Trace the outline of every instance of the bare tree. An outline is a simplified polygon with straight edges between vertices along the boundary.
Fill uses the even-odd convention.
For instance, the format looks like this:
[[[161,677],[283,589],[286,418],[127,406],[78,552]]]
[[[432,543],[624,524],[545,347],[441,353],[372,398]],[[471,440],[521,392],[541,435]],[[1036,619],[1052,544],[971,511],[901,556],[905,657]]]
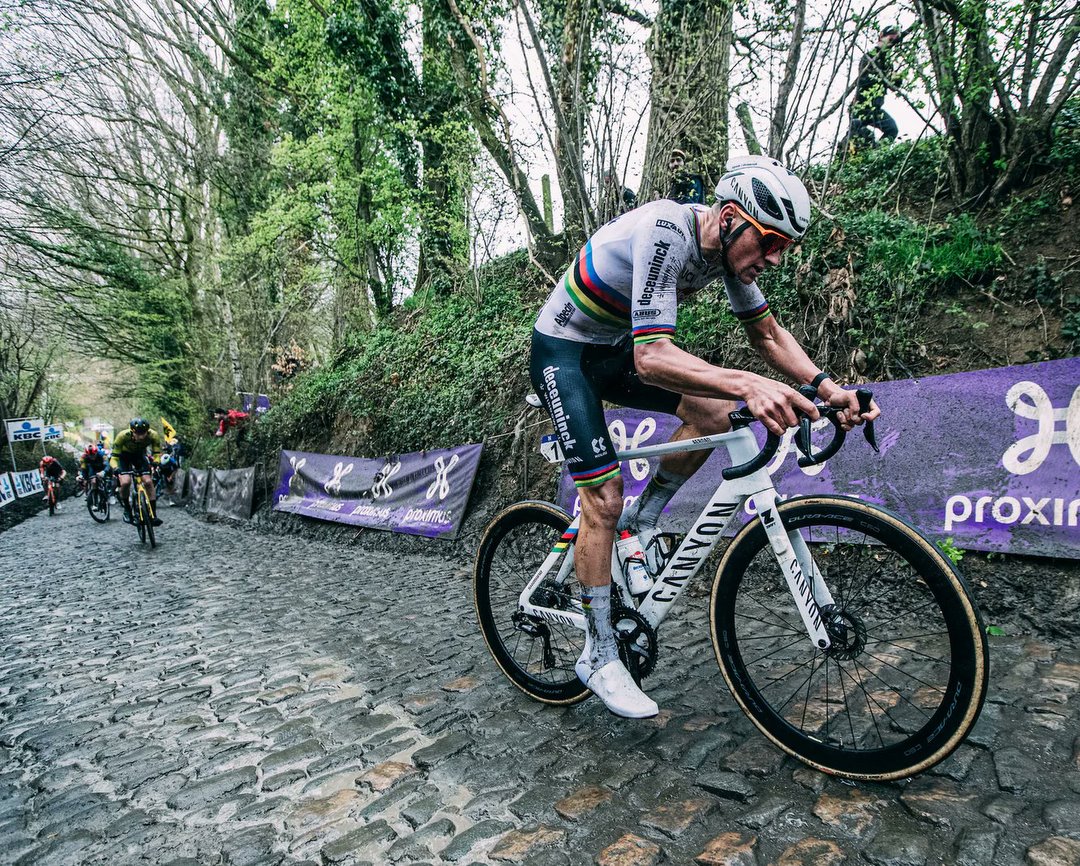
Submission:
[[[1039,0],[1018,5],[997,0],[915,0],[915,8],[921,20],[930,69],[929,84],[936,110],[943,120],[948,143],[950,183],[955,196],[969,201],[996,197],[1019,184],[1032,165],[1049,148],[1052,125],[1064,103],[1080,89],[1080,6],[1074,4],[1049,5]]]

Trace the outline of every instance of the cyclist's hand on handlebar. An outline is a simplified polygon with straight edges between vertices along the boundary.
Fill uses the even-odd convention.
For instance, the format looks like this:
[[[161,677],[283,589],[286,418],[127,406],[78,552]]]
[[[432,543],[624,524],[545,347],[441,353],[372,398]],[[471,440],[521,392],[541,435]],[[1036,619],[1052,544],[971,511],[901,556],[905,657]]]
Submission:
[[[814,403],[786,384],[764,377],[758,377],[752,393],[747,396],[746,401],[747,409],[773,433],[781,437],[787,429],[799,425],[799,412],[814,421],[818,419],[819,413]]]
[[[837,418],[845,431],[850,431],[854,426],[873,421],[880,416],[880,410],[875,401],[871,401],[869,410],[861,412],[855,389],[847,390],[837,387],[827,400],[829,405],[840,410]]]

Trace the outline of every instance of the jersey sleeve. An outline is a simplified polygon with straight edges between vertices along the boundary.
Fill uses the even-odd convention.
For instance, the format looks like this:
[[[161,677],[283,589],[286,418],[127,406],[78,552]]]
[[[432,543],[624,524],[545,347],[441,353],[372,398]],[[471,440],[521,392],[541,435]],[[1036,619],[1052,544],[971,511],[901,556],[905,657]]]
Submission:
[[[696,252],[691,226],[686,217],[686,210],[673,202],[671,208],[660,211],[637,227],[632,237],[633,281],[631,296],[631,327],[635,345],[674,338],[676,330],[677,298],[677,281],[689,255]]]
[[[729,304],[734,315],[744,326],[763,320],[771,315],[769,305],[764,296],[755,282],[745,285],[735,277],[726,275],[723,279]]]

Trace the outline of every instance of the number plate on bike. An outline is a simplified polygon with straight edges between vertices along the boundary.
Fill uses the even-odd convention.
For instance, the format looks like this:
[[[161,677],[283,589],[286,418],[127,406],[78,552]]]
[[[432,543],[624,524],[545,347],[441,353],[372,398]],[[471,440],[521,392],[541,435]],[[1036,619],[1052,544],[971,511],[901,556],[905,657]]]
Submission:
[[[564,462],[565,457],[558,434],[547,434],[541,437],[540,451],[543,457],[548,461],[552,463],[559,463]]]

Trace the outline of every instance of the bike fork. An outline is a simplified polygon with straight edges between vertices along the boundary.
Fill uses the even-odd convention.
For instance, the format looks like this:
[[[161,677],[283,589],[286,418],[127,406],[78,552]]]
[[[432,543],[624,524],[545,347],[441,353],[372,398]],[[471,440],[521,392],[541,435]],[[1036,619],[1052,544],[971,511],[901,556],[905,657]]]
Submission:
[[[779,518],[775,493],[755,494],[755,503],[759,519],[765,529],[770,546],[781,568],[790,591],[795,601],[810,640],[818,650],[823,651],[832,645],[823,620],[822,608],[831,607],[835,602],[812,556],[805,540],[797,530],[787,531]]]

